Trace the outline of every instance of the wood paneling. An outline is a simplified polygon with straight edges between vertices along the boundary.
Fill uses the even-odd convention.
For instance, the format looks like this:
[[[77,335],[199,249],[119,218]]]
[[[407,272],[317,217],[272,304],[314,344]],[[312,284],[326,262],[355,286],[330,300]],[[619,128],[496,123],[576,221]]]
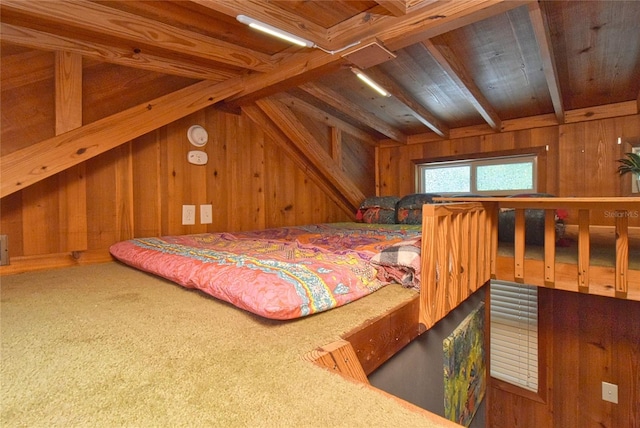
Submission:
[[[161,170],[160,143],[162,132],[154,131],[135,140],[132,149],[132,156],[135,161],[132,166],[133,180],[134,220],[134,237],[150,237],[160,235],[162,228],[162,209],[165,198],[163,191],[163,175]]]
[[[636,302],[555,290],[540,289],[540,309],[548,314],[540,323],[542,338],[541,346],[546,348],[548,356],[548,393],[546,401],[538,401],[496,388],[493,382],[489,389],[489,427],[557,427],[570,428],[598,426],[603,427],[636,427],[640,422],[640,409],[637,405],[640,399],[640,304]],[[618,385],[619,404],[613,404],[602,400],[602,389],[600,384],[604,381]],[[548,307],[556,308],[549,312]]]
[[[34,51],[27,53],[5,57],[0,61],[1,90],[0,95],[0,101],[2,108],[0,127],[1,138],[0,153],[3,156],[55,135],[55,114],[54,75],[54,54]],[[29,68],[23,65],[29,63]],[[12,118],[20,118],[18,121]]]
[[[188,86],[196,82],[195,80],[173,76],[168,76],[150,71],[103,63],[97,63],[86,61],[83,80],[83,115],[85,124],[93,122],[163,95]]]
[[[640,136],[640,115],[627,116],[554,126],[456,139],[401,146],[380,148],[380,190],[382,195],[403,195],[415,192],[414,167],[415,162],[447,158],[451,159],[505,154],[511,151],[525,151],[533,148],[543,156],[544,168],[540,171],[544,175],[539,177],[538,190],[561,196],[629,196],[631,191],[629,177],[619,177],[616,171],[618,165],[616,161],[632,148],[629,142],[635,142]],[[613,225],[613,218],[604,212],[593,213],[592,224]],[[639,218],[630,218],[629,226],[640,226]],[[569,223],[576,224],[577,213],[570,213]],[[619,136],[624,144],[618,144]]]
[[[1,269],[0,273],[55,267],[57,258],[60,266],[108,259],[108,247],[116,241],[129,238],[173,234],[241,230],[297,224],[350,220],[354,216],[330,186],[319,184],[317,170],[300,159],[293,160],[281,141],[276,141],[247,114],[235,115],[209,107],[172,122],[1,199],[2,216],[0,233],[9,235],[12,265]],[[3,113],[2,131],[3,153],[9,153],[55,136],[56,105],[66,104],[58,115],[60,133],[81,126],[78,116],[80,109],[86,124],[163,93],[161,88],[170,91],[187,81],[152,73],[142,76],[139,71],[87,61],[79,69],[76,56],[60,56],[58,64],[58,96],[56,102],[53,55],[30,55],[12,50],[12,54],[25,59],[22,68],[29,75],[43,75],[31,82],[17,80],[2,91]],[[373,150],[369,144],[349,135],[343,138],[343,174],[365,192],[374,192]],[[209,142],[204,148],[210,161],[205,167],[187,163],[187,152],[195,148],[187,140],[187,129],[194,124],[203,125],[209,133]],[[305,124],[318,134],[330,158],[329,124],[302,115]],[[196,205],[196,225],[184,227],[181,223],[183,204]],[[213,224],[200,224],[199,205],[213,205]],[[82,106],[73,92],[80,89]],[[31,127],[38,127],[37,133],[30,133]],[[36,71],[48,68],[44,75]],[[71,96],[74,102],[63,101]]]

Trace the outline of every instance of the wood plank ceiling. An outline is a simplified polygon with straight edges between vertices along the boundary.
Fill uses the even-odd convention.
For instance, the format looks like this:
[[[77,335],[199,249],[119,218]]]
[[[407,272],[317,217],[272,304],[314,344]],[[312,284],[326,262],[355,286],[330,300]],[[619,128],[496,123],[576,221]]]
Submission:
[[[614,104],[635,115],[640,101],[640,6],[638,1],[588,1],[410,0],[293,0],[271,1],[258,0],[98,1],[46,1],[3,0],[0,5],[2,49],[18,45],[40,50],[73,52],[90,59],[210,82],[201,87],[216,93],[208,101],[233,112],[267,96],[277,95],[276,99],[341,121],[377,144],[403,144],[463,136],[465,132],[502,132],[514,121],[539,122],[549,125],[566,123],[573,111]],[[299,48],[257,32],[236,20],[240,13],[312,41],[317,47]],[[357,79],[350,68],[359,67],[392,94],[389,98],[379,96]]]

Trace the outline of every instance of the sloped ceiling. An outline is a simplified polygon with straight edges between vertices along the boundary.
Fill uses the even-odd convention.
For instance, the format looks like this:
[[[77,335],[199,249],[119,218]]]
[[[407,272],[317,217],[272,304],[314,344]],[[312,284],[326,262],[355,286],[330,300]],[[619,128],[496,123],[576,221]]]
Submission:
[[[563,124],[585,109],[614,104],[630,114],[637,114],[640,101],[640,7],[639,1],[598,1],[392,0],[360,1],[292,0],[274,1],[254,0],[104,1],[38,2],[19,0],[3,0],[0,6],[1,21],[0,38],[5,43],[46,50],[74,52],[88,58],[204,81],[202,87],[217,94],[208,99],[220,107],[234,112],[265,97],[277,94],[288,97],[339,119],[369,135],[375,144],[403,144],[450,138],[469,128],[480,132],[500,132],[509,128],[504,125],[518,120],[548,124]],[[315,42],[315,48],[299,48],[258,33],[236,20],[240,13]],[[350,68],[357,66],[393,94],[389,97],[379,96],[357,79]]]

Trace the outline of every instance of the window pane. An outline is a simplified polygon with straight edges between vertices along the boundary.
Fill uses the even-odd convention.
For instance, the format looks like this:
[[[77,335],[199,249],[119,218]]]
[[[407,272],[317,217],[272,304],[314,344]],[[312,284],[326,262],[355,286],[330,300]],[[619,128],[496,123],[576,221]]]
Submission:
[[[476,171],[477,187],[477,191],[493,191],[516,190],[533,190],[533,162],[524,162],[522,163],[512,163],[478,166]]]
[[[456,167],[428,168],[422,169],[423,177],[423,192],[428,193],[449,193],[470,192],[470,188],[471,166],[458,166]]]

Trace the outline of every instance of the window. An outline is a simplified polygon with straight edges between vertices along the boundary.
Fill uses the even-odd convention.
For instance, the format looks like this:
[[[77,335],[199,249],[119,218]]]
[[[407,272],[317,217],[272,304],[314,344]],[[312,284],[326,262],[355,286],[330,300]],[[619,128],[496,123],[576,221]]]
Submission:
[[[450,194],[460,194],[469,193],[481,195],[506,195],[526,192],[531,193],[536,192],[536,155],[526,155],[524,156],[515,156],[458,161],[436,162],[417,165],[418,192],[425,193]]]
[[[492,280],[490,287],[490,375],[495,378],[534,392],[538,392],[538,298],[537,287],[523,284]]]

